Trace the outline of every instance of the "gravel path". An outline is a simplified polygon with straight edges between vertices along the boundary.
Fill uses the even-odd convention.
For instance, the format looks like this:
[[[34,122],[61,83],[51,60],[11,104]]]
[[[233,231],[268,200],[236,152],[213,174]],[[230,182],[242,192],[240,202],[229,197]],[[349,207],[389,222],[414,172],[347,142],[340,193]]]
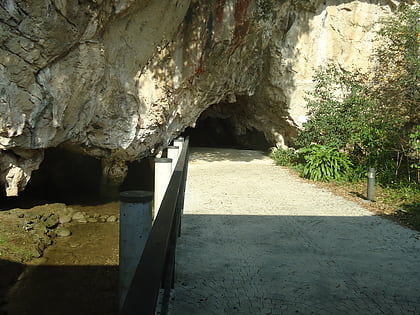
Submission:
[[[258,152],[221,149],[195,149],[191,154],[181,237],[177,249],[177,271],[172,310],[173,314],[420,314],[420,234],[372,214],[358,205],[319,188],[292,175],[285,169],[273,165],[272,161]]]

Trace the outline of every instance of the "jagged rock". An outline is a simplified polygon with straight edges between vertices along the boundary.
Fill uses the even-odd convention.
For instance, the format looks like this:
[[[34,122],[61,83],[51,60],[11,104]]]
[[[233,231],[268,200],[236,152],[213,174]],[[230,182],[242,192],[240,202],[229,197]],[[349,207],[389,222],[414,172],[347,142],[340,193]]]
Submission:
[[[15,196],[24,189],[33,172],[42,162],[45,148],[58,147],[89,155],[102,160],[103,176],[116,185],[120,184],[127,173],[126,161],[134,161],[157,152],[187,127],[193,126],[204,111],[214,105],[207,114],[216,117],[230,117],[233,130],[238,137],[246,135],[248,130],[259,130],[272,145],[289,145],[306,113],[303,91],[312,89],[313,69],[330,60],[347,69],[355,66],[370,67],[374,23],[402,1],[376,0],[351,1],[327,0],[302,1],[298,0],[275,1],[271,0],[209,0],[90,1],[60,0],[23,1],[9,0],[0,2],[0,180],[8,196]]]

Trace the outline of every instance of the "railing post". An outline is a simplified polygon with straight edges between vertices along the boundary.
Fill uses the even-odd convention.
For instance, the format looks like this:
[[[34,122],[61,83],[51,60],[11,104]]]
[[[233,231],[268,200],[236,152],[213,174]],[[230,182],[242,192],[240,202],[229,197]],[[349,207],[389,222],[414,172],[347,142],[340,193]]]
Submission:
[[[183,137],[179,137],[173,141],[173,145],[179,147],[179,155],[181,154],[183,147],[184,143],[184,139]]]
[[[120,239],[119,246],[120,250],[119,257],[119,310],[123,305],[134,274],[151,230],[152,220],[152,205],[153,193],[146,191],[126,191],[120,193]]]
[[[155,158],[155,169],[154,192],[154,204],[153,219],[155,219],[159,210],[162,201],[168,186],[172,173],[172,159],[168,158]]]
[[[178,146],[168,146],[167,149],[167,157],[171,159],[172,159],[172,172],[174,172],[176,165],[178,161],[180,149]]]
[[[181,235],[181,227],[182,223],[181,217],[183,213],[184,208],[185,196],[186,185],[188,169],[189,150],[188,147],[186,148],[185,163],[183,169],[181,184],[179,193],[180,195],[177,202],[177,206],[179,210],[179,214],[178,237],[182,236]],[[184,141],[183,137],[181,141]],[[188,142],[187,140],[187,144],[188,146]]]

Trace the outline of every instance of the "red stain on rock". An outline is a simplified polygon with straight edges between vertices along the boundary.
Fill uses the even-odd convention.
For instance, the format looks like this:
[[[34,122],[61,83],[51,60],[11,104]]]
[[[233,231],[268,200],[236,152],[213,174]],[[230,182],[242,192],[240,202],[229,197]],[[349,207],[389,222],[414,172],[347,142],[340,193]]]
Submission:
[[[201,75],[200,74],[204,73],[203,64],[204,63],[203,58],[203,54],[202,54],[199,60],[198,66],[197,67],[195,71],[196,76],[197,75]]]
[[[236,4],[235,5],[235,9],[234,13],[235,21],[236,25],[245,23],[245,19],[248,7],[253,0],[237,0]]]
[[[226,2],[226,0],[217,0],[215,6],[215,13],[216,27],[222,24],[224,15],[224,9]]]
[[[233,53],[243,42],[246,34],[248,33],[250,25],[249,21],[246,18],[248,9],[250,5],[254,0],[237,0],[235,7],[234,15],[235,21],[235,27],[234,34],[231,46],[229,50],[230,53]]]

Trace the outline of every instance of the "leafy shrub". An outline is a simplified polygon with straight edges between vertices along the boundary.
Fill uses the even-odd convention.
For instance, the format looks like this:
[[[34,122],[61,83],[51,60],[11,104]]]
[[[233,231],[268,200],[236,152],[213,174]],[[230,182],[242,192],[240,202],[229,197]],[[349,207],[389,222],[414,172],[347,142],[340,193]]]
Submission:
[[[309,179],[319,181],[324,181],[337,180],[345,178],[351,168],[352,164],[349,158],[345,153],[341,152],[335,147],[323,145],[311,145],[300,150],[299,154],[303,156],[305,162],[302,173],[302,176]]]
[[[419,53],[420,45],[420,10],[418,5],[413,6],[401,6],[393,15],[381,21],[377,39],[381,42],[373,57],[376,67],[373,73],[363,74],[359,71],[347,71],[337,66],[329,65],[318,69],[314,78],[315,88],[313,92],[307,94],[308,120],[303,126],[296,139],[296,145],[303,147],[313,144],[335,146],[349,155],[356,169],[355,174],[361,174],[360,169],[376,167],[379,181],[386,185],[401,182],[420,181],[420,133],[419,128],[420,114],[420,57]],[[305,172],[310,172],[307,165]]]
[[[269,156],[275,161],[276,165],[281,166],[289,166],[289,167],[294,165],[296,161],[296,156],[294,150],[290,149],[277,148],[273,148]]]
[[[296,140],[297,146],[307,146],[313,143],[324,145],[332,145],[341,148],[348,146],[352,147],[356,146],[364,150],[362,142],[359,135],[363,133],[372,134],[364,130],[370,126],[365,123],[371,120],[372,112],[370,101],[367,97],[366,87],[364,87],[364,77],[360,74],[343,70],[332,64],[329,64],[324,67],[318,68],[313,79],[315,82],[315,89],[311,92],[307,93],[306,99],[309,112],[309,119],[304,125],[304,130],[300,131]]]
[[[381,105],[385,107],[395,118],[407,120],[415,124],[419,124],[420,114],[419,110],[420,90],[420,56],[419,52],[420,46],[420,5],[418,4],[412,6],[402,5],[391,15],[383,19],[379,23],[380,28],[377,33],[377,39],[382,44],[375,50],[374,59],[376,63],[375,75],[373,79],[372,90],[374,97],[380,100]]]

